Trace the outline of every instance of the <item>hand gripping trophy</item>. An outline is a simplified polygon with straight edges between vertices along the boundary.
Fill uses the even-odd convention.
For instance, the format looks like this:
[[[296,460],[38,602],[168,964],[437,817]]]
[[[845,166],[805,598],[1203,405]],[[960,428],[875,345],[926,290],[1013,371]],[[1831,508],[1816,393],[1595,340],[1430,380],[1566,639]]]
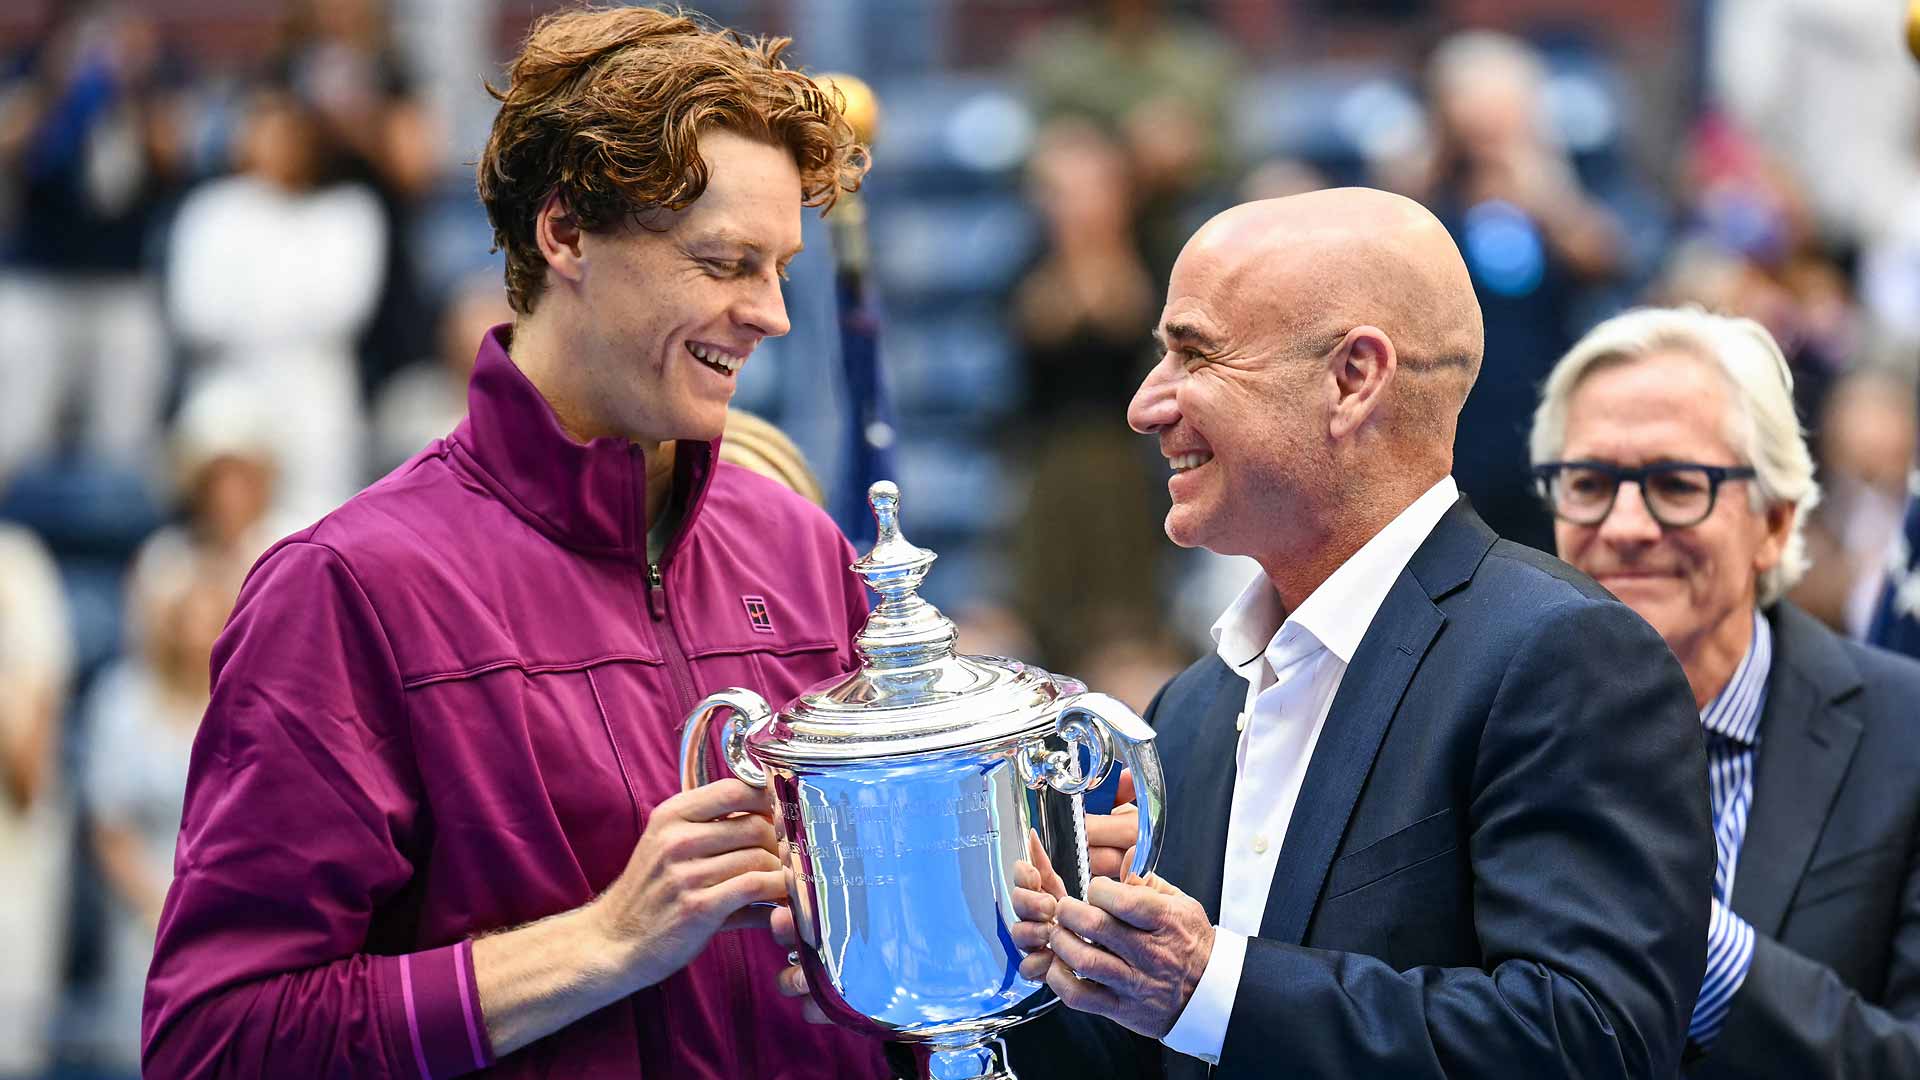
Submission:
[[[874,548],[853,566],[880,599],[855,643],[864,665],[847,676],[815,686],[778,715],[756,693],[736,688],[710,695],[689,716],[682,744],[682,782],[689,788],[707,783],[710,721],[729,711],[716,746],[736,776],[773,791],[801,957],[813,998],[827,1016],[853,1031],[927,1045],[931,1078],[1012,1080],[999,1035],[1057,1002],[1047,986],[1020,976],[1021,952],[1010,936],[1017,863],[1050,864],[1070,895],[1084,899],[1090,879],[1082,793],[1100,783],[1117,761],[1132,770],[1138,795],[1138,837],[1130,872],[1145,876],[1156,862],[1165,813],[1164,784],[1152,730],[1120,702],[1015,660],[956,654],[954,625],[916,592],[936,555],[909,543],[899,530],[897,487],[883,480],[868,492],[879,532]]]

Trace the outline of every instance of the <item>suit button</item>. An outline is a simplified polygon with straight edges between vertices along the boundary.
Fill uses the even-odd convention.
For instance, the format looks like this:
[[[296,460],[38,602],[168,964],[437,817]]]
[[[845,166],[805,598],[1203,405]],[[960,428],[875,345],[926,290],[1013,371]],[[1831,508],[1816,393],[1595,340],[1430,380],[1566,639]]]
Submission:
[[[1263,854],[1267,851],[1269,844],[1267,837],[1263,834],[1259,834],[1253,840],[1251,846],[1253,851],[1257,854]]]

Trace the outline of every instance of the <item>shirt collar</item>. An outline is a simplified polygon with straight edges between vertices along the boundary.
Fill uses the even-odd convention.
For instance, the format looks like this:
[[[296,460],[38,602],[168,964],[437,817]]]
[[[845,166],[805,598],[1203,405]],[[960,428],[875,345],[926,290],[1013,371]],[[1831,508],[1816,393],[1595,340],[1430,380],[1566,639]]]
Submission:
[[[448,439],[453,448],[518,515],[554,539],[576,550],[646,557],[646,469],[638,449],[622,439],[604,436],[583,444],[565,433],[544,397],[508,356],[510,325],[491,328],[480,345],[468,392],[468,416]],[[674,485],[688,494],[675,544],[689,532],[706,492],[720,444],[681,440],[677,445]]]
[[[1449,475],[1437,482],[1364,544],[1289,615],[1264,572],[1257,573],[1211,628],[1218,656],[1230,667],[1239,671],[1268,651],[1290,623],[1299,626],[1347,665],[1391,587],[1412,556],[1459,497],[1455,482]]]
[[[1757,608],[1753,615],[1753,629],[1748,649],[1727,685],[1701,710],[1701,723],[1706,730],[1749,747],[1757,744],[1759,725],[1765,697],[1765,688],[1771,665],[1771,628]]]

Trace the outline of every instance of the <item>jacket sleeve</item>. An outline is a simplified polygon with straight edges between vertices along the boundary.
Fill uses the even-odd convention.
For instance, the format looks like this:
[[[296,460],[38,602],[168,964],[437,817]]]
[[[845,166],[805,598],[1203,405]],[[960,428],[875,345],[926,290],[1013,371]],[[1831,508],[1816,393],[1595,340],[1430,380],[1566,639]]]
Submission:
[[[1374,956],[1251,939],[1222,1054],[1221,1070],[1235,1075],[1380,1076],[1662,1077],[1677,1071],[1689,1014],[1703,974],[1713,863],[1703,738],[1684,677],[1657,634],[1623,605],[1582,600],[1553,609],[1525,632],[1504,672],[1481,735],[1471,789],[1456,796],[1468,807],[1473,920],[1483,962],[1478,967],[1396,969]]]
[[[212,699],[194,744],[172,885],[160,924],[143,1013],[144,1074],[150,1077],[445,1077],[491,1062],[466,940],[397,956],[377,947],[375,913],[404,902],[424,815],[399,677],[385,634],[366,595],[336,552],[314,543],[290,541],[257,565],[214,652]]]
[[[1901,915],[1892,939],[1885,993],[1881,1004],[1869,1003],[1827,966],[1801,955],[1765,935],[1757,935],[1753,962],[1736,996],[1714,1049],[1703,1059],[1700,1076],[1920,1076],[1920,869],[1910,861],[1901,894]]]

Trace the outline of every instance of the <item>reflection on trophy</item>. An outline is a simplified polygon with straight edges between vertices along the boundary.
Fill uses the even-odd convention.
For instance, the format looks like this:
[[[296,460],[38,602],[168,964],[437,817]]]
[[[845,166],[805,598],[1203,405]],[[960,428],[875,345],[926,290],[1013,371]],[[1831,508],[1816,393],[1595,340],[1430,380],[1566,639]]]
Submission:
[[[1082,796],[1119,763],[1133,769],[1140,828],[1131,872],[1145,875],[1155,863],[1164,820],[1164,785],[1152,731],[1124,704],[1008,658],[956,655],[953,623],[915,593],[936,555],[909,543],[899,530],[897,488],[884,480],[868,492],[879,533],[874,548],[853,566],[880,599],[855,643],[864,664],[857,672],[813,687],[779,715],[750,690],[729,689],[701,701],[684,728],[681,774],[688,788],[707,782],[706,733],[713,717],[730,709],[720,740],[727,763],[743,781],[774,788],[777,826],[786,845],[789,898],[803,943],[799,952],[815,1001],[837,1024],[883,1038],[927,1045],[929,1077],[1012,1079],[999,1034],[1056,1003],[1046,985],[1020,977],[1011,894],[1024,864],[1057,874],[1068,895],[1084,899],[1090,878]]]

